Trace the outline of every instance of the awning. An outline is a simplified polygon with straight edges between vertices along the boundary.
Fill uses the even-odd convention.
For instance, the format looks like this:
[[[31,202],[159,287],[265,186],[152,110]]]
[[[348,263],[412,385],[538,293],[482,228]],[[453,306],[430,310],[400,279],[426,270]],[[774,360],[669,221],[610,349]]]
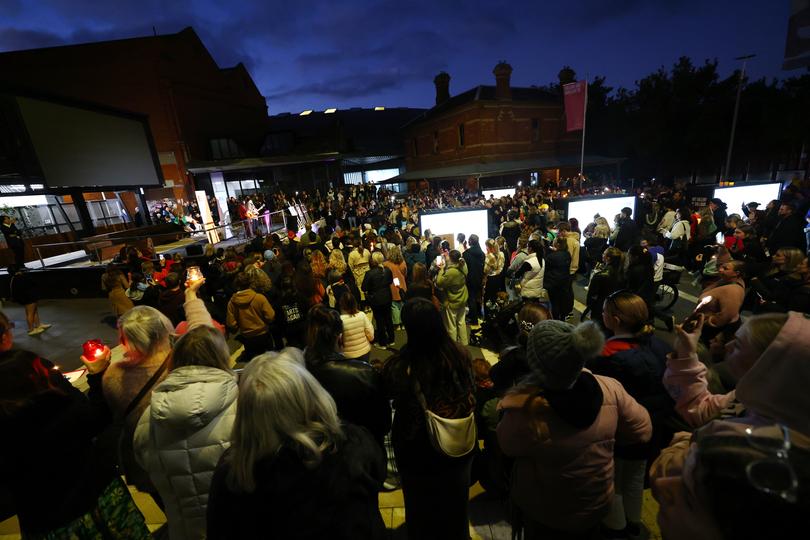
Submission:
[[[264,168],[276,166],[336,161],[342,156],[337,151],[320,154],[275,156],[271,157],[259,157],[204,161],[193,161],[188,163],[186,169],[190,172],[195,174]]]
[[[416,180],[426,180],[497,176],[505,174],[568,167],[580,167],[580,155],[554,157],[523,160],[501,161],[486,163],[475,163],[446,167],[409,171],[400,175],[378,183],[379,184],[393,184]],[[616,165],[626,159],[591,155],[585,155],[584,166]]]

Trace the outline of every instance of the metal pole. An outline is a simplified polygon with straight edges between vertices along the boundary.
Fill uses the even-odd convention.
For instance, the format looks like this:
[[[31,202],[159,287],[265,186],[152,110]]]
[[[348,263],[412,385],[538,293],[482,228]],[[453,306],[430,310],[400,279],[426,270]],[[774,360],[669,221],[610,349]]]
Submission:
[[[747,60],[756,56],[754,53],[749,55],[735,58],[735,60],[742,60],[743,63],[739,78],[732,124],[732,125],[726,163],[723,176],[720,180],[729,179],[730,177],[730,167],[734,140],[740,101]]]
[[[582,134],[581,151],[580,174],[580,185],[584,177],[584,148],[586,131],[587,111],[588,89],[587,77],[586,75],[585,86],[584,111],[583,112],[583,125]]]

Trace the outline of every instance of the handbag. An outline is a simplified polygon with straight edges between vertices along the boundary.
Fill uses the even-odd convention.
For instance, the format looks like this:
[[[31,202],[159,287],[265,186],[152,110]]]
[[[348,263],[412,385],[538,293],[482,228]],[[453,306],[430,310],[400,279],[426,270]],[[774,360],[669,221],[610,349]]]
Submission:
[[[439,416],[428,409],[426,401],[418,381],[415,381],[414,388],[419,403],[424,412],[428,437],[435,449],[448,457],[462,457],[470,453],[474,448],[477,442],[477,432],[474,411],[464,418],[450,419]]]

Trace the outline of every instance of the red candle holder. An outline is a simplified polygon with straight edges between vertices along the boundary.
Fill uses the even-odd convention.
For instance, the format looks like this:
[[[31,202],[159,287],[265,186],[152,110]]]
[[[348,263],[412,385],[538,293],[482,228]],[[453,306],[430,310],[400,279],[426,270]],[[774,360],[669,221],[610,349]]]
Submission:
[[[86,341],[83,345],[83,353],[86,360],[90,361],[94,361],[100,358],[104,354],[105,344],[99,339],[93,339]]]

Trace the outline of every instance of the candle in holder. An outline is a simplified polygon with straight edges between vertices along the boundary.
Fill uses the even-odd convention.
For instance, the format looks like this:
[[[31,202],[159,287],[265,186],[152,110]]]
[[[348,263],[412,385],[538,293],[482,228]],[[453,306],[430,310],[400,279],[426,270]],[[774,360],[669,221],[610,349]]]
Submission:
[[[187,281],[196,281],[202,279],[203,277],[199,266],[192,266],[187,269]]]
[[[92,339],[87,341],[83,345],[83,351],[85,359],[89,361],[94,361],[98,359],[103,355],[105,348],[104,343],[99,339]]]

